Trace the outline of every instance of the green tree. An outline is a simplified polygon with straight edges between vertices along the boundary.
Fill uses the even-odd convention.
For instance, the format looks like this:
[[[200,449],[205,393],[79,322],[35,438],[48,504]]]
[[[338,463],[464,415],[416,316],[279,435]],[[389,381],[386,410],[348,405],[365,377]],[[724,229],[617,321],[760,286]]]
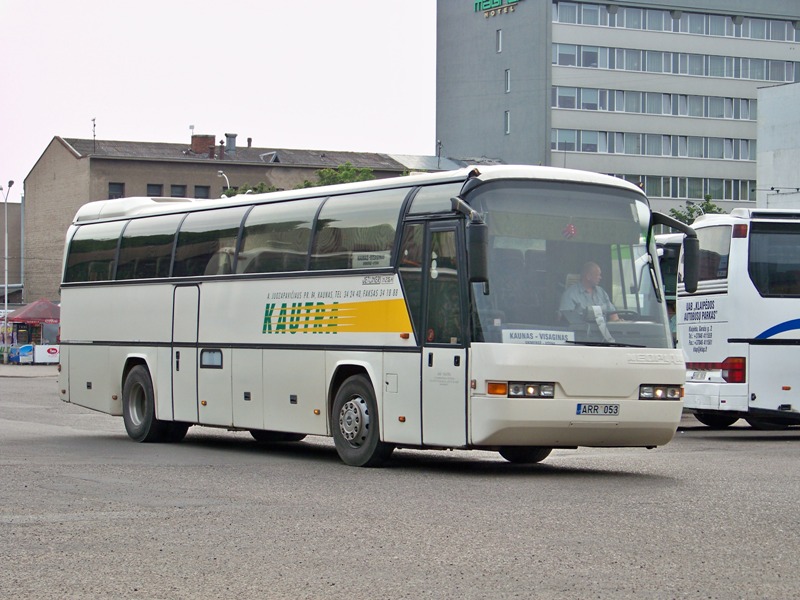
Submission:
[[[670,209],[670,216],[684,223],[691,225],[697,217],[703,214],[720,214],[726,212],[720,207],[713,203],[711,195],[706,195],[702,203],[697,203],[690,201],[686,201],[686,208]]]
[[[318,181],[316,182],[305,180],[298,188],[305,188],[346,183],[372,180],[376,178],[372,170],[368,168],[356,168],[350,162],[346,162],[335,169],[326,168],[317,171]]]
[[[263,193],[277,191],[277,188],[273,186],[269,186],[264,182],[260,182],[254,186],[246,183],[236,188],[231,187],[227,189],[222,194],[227,197],[232,197],[238,195],[249,193]]]

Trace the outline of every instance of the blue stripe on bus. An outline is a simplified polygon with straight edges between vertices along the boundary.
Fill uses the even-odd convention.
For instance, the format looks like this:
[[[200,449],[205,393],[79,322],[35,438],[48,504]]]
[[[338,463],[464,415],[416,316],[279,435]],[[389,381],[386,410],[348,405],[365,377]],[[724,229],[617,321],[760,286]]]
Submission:
[[[767,339],[774,336],[788,331],[800,329],[800,319],[795,319],[783,322],[764,331],[755,337],[755,339]]]

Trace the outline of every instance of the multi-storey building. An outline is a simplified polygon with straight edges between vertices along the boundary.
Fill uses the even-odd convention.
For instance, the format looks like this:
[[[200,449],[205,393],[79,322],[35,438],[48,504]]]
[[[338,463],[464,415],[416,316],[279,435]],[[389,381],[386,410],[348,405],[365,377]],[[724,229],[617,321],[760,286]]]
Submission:
[[[725,209],[756,200],[757,172],[758,88],[800,80],[800,3],[796,0],[693,0],[616,0],[612,1],[476,0],[465,2],[438,0],[437,45],[437,138],[449,157],[489,156],[507,162],[571,167],[617,175],[641,184],[657,209],[664,210],[708,197]]]

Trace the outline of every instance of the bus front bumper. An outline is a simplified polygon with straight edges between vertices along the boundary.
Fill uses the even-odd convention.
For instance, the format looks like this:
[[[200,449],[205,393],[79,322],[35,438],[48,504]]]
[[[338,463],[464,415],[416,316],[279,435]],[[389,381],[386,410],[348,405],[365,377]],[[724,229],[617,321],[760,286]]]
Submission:
[[[481,396],[473,396],[471,403],[471,418],[470,441],[474,447],[496,446],[595,447],[651,447],[666,444],[673,438],[681,418],[683,403],[679,401],[600,399],[523,399]],[[588,414],[579,414],[588,408]],[[608,416],[604,411],[616,413]]]

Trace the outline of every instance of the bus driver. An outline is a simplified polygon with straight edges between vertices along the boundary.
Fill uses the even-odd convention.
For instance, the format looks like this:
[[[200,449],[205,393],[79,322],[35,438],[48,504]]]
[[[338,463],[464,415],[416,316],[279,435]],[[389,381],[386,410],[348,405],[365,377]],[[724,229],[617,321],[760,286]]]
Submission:
[[[566,289],[562,296],[559,308],[560,315],[569,318],[569,314],[578,316],[582,319],[586,319],[590,307],[599,306],[606,320],[613,321],[619,320],[617,310],[604,289],[599,284],[601,277],[601,269],[597,263],[588,262],[583,265],[580,281]]]

